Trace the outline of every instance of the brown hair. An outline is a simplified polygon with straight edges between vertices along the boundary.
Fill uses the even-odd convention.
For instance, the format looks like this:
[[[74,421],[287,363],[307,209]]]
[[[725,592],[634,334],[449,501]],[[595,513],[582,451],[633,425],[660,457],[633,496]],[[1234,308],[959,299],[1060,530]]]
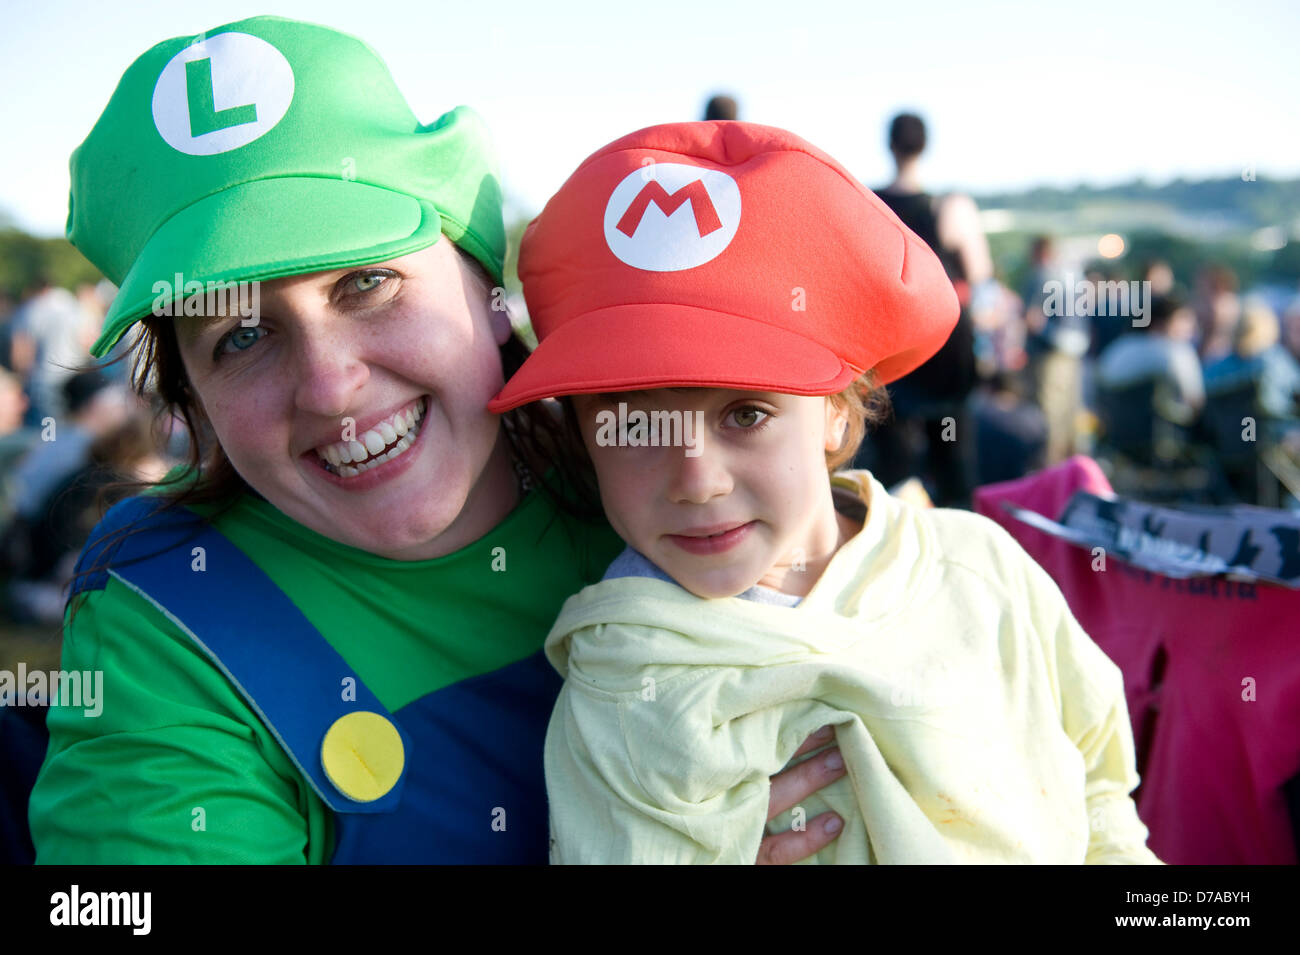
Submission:
[[[852,460],[856,454],[867,434],[887,421],[893,413],[887,390],[876,384],[875,372],[867,372],[840,392],[827,398],[840,411],[847,415],[848,423],[840,447],[835,451],[825,453],[828,471],[833,472]]]

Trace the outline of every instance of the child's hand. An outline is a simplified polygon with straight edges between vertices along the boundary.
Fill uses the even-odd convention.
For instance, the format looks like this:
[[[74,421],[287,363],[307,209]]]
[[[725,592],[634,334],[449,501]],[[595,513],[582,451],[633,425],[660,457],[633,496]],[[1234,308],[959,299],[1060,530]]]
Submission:
[[[844,775],[846,771],[838,747],[832,747],[819,755],[771,777],[768,820],[799,804],[803,799]],[[793,830],[763,837],[756,864],[790,864],[812,856],[836,838],[843,827],[842,819],[833,812],[826,812],[810,820],[805,831]],[[825,745],[834,738],[833,727],[824,726],[806,740],[793,756],[799,756]]]

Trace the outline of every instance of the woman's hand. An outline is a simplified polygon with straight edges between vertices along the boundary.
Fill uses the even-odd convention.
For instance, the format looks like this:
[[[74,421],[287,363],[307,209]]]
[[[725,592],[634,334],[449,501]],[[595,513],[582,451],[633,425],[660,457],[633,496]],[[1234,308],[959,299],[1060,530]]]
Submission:
[[[845,769],[839,747],[832,747],[819,755],[771,777],[768,821],[797,805],[808,796],[844,775]],[[793,830],[763,837],[756,864],[790,864],[808,858],[829,844],[841,832],[843,821],[835,812],[826,812],[809,821],[804,831]],[[832,726],[824,726],[806,740],[793,756],[799,756],[825,745],[833,739],[834,733]]]

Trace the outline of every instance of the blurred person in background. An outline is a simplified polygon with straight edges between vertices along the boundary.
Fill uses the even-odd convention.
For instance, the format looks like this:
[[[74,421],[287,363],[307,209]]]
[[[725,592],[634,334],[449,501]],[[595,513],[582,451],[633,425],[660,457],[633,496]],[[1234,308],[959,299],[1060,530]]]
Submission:
[[[52,491],[85,467],[91,458],[91,448],[95,441],[120,427],[130,416],[137,400],[125,389],[96,369],[75,374],[63,385],[61,401],[67,408],[66,414],[52,423],[52,428],[41,427],[39,439],[19,463],[14,475],[16,515],[30,523],[37,520]]]
[[[915,114],[903,113],[891,120],[888,140],[890,152],[896,164],[896,175],[893,182],[875,192],[903,221],[939,255],[962,300],[969,301],[970,290],[993,277],[993,266],[988,244],[979,221],[979,209],[968,195],[955,193],[936,198],[925,191],[920,181],[919,163],[929,138],[923,119]]]
[[[1164,296],[1169,294],[1174,290],[1175,277],[1171,266],[1163,260],[1153,259],[1145,263],[1142,272],[1142,280],[1150,283],[1151,294],[1155,296]]]
[[[1022,296],[1025,302],[1026,352],[1035,397],[1046,418],[1048,435],[1045,463],[1049,466],[1060,463],[1075,451],[1077,419],[1083,405],[1084,360],[1089,348],[1091,315],[1079,311],[1074,301],[1066,302],[1062,295],[1049,295],[1050,283],[1061,283],[1064,296],[1073,298],[1079,289],[1065,280],[1056,260],[1054,242],[1050,236],[1040,235],[1032,241],[1030,253],[1031,271]]]
[[[110,283],[85,281],[78,284],[75,293],[78,303],[82,309],[87,323],[91,331],[88,336],[92,339],[97,338],[112,298],[111,292],[105,297],[104,286],[112,287]]]
[[[95,338],[100,334],[106,314],[112,305],[118,291],[117,287],[106,279],[101,279],[97,284],[83,283],[78,290],[78,297],[90,317],[91,325],[96,331]],[[110,378],[128,387],[132,363],[129,359],[133,342],[129,337],[120,341],[105,355],[104,360],[96,367]]]
[[[1085,271],[1085,278],[1092,284],[1095,291],[1094,304],[1089,323],[1089,346],[1088,357],[1085,361],[1085,369],[1112,343],[1134,327],[1133,322],[1138,306],[1142,303],[1129,301],[1127,291],[1117,298],[1106,290],[1114,287],[1114,283],[1122,283],[1126,289],[1129,285],[1127,277],[1114,268],[1096,266]],[[1087,388],[1085,383],[1085,399],[1087,396]],[[1157,294],[1153,286],[1152,295]]]
[[[61,388],[76,372],[94,338],[95,328],[74,293],[53,285],[47,273],[41,272],[35,276],[22,303],[14,313],[11,328],[11,368],[24,379],[29,401],[26,423],[38,427],[48,417],[59,418],[65,410]]]
[[[990,280],[976,290],[971,307],[976,336],[975,341],[978,377],[986,383],[1004,372],[1020,373],[1026,368],[1024,310],[1023,302],[1020,296],[997,280]]]
[[[1297,401],[1300,396],[1300,364],[1279,341],[1280,333],[1278,317],[1265,301],[1258,299],[1246,299],[1241,318],[1235,330],[1232,353],[1206,365],[1204,373],[1206,395],[1209,399],[1247,383],[1256,384],[1259,408],[1273,426],[1282,426],[1288,430],[1300,420],[1297,411]]]
[[[1300,297],[1297,297],[1286,310],[1282,323],[1281,336],[1281,342],[1294,359],[1300,360]]]
[[[1280,345],[1293,360],[1300,362],[1300,295],[1290,303],[1285,312],[1281,323],[1280,338]],[[1283,437],[1283,448],[1300,465],[1300,427],[1286,428]],[[1286,505],[1293,510],[1300,510],[1300,495],[1289,488],[1290,496],[1290,503]]]
[[[23,420],[28,404],[21,380],[11,371],[0,369],[0,535],[10,525],[15,509],[15,472],[17,463],[31,450],[37,437],[37,431],[23,426]]]
[[[738,103],[734,97],[724,94],[718,94],[710,98],[706,105],[703,118],[706,121],[734,121],[739,119]]]
[[[110,430],[95,437],[84,464],[51,489],[30,519],[17,520],[6,536],[6,550],[14,575],[8,593],[11,612],[18,622],[52,626],[60,624],[77,557],[105,510],[132,489],[127,485],[114,491],[113,485],[123,481],[159,481],[171,465],[158,451],[149,416],[139,409]]]
[[[896,419],[873,432],[853,466],[870,469],[888,487],[916,474],[924,480],[938,506],[966,505],[974,478],[973,445],[962,422],[967,401],[977,381],[974,325],[970,313],[972,291],[993,278],[992,260],[974,201],[966,195],[952,194],[937,198],[923,190],[919,176],[919,162],[928,140],[924,121],[913,113],[895,115],[889,127],[888,145],[897,167],[893,182],[875,192],[893,212],[935,252],[957,291],[962,310],[957,326],[941,350],[928,362],[889,388]]]
[[[5,370],[12,371],[12,320],[16,307],[14,300],[7,290],[0,289],[0,367]]]
[[[23,419],[28,402],[20,379],[10,371],[0,369],[0,438],[6,438],[23,432]]]
[[[1028,397],[1024,377],[1002,371],[991,377],[987,387],[977,391],[973,404],[977,431],[977,482],[980,486],[1017,479],[1043,467],[1047,445],[1048,431],[1046,419],[1041,409]]]
[[[1197,321],[1197,349],[1203,363],[1207,365],[1232,352],[1234,333],[1241,315],[1241,303],[1238,294],[1239,284],[1236,274],[1225,266],[1213,264],[1201,269],[1196,280],[1196,292],[1193,305]]]
[[[116,287],[104,279],[97,282],[84,281],[78,284],[75,291],[76,298],[85,316],[87,341],[92,342],[99,336],[107,312],[116,293]],[[115,364],[105,364],[100,367],[101,371],[115,381],[126,382],[129,370],[129,362],[122,361]],[[129,350],[125,347],[120,347],[107,357],[111,359],[123,355]]]
[[[1044,308],[1048,295],[1048,282],[1062,280],[1063,276],[1056,261],[1054,241],[1050,235],[1041,234],[1032,238],[1029,250],[1029,272],[1022,290],[1026,331],[1026,346],[1030,358],[1035,359],[1050,350],[1051,344],[1047,331],[1048,319]]]
[[[1151,380],[1156,386],[1156,400],[1162,416],[1177,424],[1190,425],[1205,403],[1205,390],[1201,366],[1192,343],[1195,334],[1196,316],[1177,293],[1154,298],[1149,305],[1149,326],[1132,329],[1121,336],[1102,353],[1098,362],[1097,381],[1099,390],[1116,391]],[[1149,419],[1155,412],[1154,408],[1128,407],[1123,413]]]

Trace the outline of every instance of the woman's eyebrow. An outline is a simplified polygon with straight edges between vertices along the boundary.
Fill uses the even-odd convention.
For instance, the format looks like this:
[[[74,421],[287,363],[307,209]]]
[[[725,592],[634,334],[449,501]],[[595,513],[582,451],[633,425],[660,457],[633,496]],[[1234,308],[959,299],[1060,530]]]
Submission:
[[[187,338],[196,342],[215,327],[232,319],[238,320],[240,316],[236,314],[231,316],[206,315],[202,316],[182,316],[172,319],[177,325],[176,332],[178,339]]]

